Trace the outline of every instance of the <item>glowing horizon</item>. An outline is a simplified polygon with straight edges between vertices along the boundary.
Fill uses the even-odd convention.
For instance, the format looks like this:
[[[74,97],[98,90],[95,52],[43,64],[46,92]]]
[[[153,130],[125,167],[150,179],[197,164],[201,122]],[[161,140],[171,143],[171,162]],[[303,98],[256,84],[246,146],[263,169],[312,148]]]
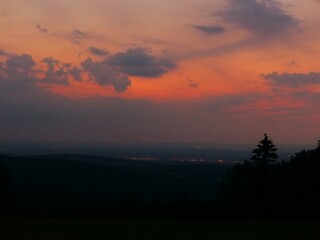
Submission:
[[[50,139],[75,141],[80,138],[92,141],[109,142],[114,139],[125,142],[143,141],[148,142],[162,141],[211,142],[253,141],[267,131],[278,141],[292,143],[312,143],[318,139],[320,113],[318,109],[320,88],[320,70],[318,60],[320,51],[319,32],[319,1],[257,0],[217,0],[213,1],[177,0],[124,0],[64,1],[60,0],[46,1],[18,1],[0,1],[0,59],[1,109],[0,121],[3,134],[1,141],[20,139]],[[42,130],[34,134],[34,125],[39,126]],[[26,116],[25,123],[19,118],[20,114]],[[88,120],[79,123],[79,115]],[[27,110],[21,110],[23,104],[27,106]],[[94,125],[95,129],[85,130]],[[240,139],[247,133],[245,140]],[[37,115],[31,109],[37,109]],[[57,117],[57,122],[51,119]]]

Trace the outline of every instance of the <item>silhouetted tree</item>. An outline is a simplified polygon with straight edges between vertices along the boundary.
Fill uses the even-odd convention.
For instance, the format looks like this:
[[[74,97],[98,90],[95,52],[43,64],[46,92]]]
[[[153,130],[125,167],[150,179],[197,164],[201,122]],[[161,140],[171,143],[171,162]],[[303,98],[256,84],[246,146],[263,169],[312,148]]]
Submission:
[[[276,164],[271,164],[279,157],[276,153],[277,149],[273,141],[269,139],[268,135],[264,133],[264,138],[258,142],[257,148],[253,149],[253,155],[250,160],[246,161],[242,164],[236,165],[229,173],[224,186],[223,196],[225,201],[230,205],[229,208],[234,208],[233,212],[240,217],[260,219],[263,218],[268,218],[270,214],[275,212],[276,200],[274,192],[278,183],[276,180],[275,175]]]
[[[255,166],[266,166],[270,164],[271,163],[276,162],[274,161],[278,158],[278,154],[277,156],[276,152],[278,150],[271,139],[270,140],[267,134],[264,134],[264,138],[261,140],[260,141],[256,148],[253,150],[253,154],[254,154],[251,158],[252,161]]]

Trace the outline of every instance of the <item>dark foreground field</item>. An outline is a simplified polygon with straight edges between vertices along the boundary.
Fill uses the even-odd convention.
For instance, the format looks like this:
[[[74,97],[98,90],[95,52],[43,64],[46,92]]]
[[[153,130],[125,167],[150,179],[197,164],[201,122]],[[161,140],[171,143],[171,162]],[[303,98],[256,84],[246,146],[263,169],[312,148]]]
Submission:
[[[270,239],[274,240],[279,239],[283,240],[288,239],[292,240],[311,239],[320,239],[320,223],[308,222],[225,222],[203,221],[155,221],[113,220],[106,220],[52,219],[18,218],[12,218],[10,219],[0,219],[0,239],[7,240],[69,240],[73,239],[82,240],[90,240],[111,239],[115,240],[138,239],[150,239],[154,240],[159,239],[194,239],[198,240],[205,239],[234,239],[259,240]]]
[[[70,216],[102,216],[125,217],[134,215],[158,216],[181,215],[182,207],[186,205],[213,201],[219,182],[226,172],[227,167],[210,164],[186,164],[163,162],[143,162],[91,156],[69,155],[54,155],[51,156],[13,157],[3,156],[3,163],[9,174],[8,186],[9,190],[9,205],[8,209],[12,209],[6,214],[18,216]],[[190,215],[190,211],[186,212]]]

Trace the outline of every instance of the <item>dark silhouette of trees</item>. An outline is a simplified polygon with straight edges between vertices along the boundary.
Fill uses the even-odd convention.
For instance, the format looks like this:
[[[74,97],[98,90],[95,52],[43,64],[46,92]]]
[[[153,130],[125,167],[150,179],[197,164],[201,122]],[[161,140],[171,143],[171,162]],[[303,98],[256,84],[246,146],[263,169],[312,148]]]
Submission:
[[[222,196],[221,201],[226,210],[231,209],[231,218],[262,219],[284,219],[307,220],[320,220],[320,176],[319,172],[320,166],[320,141],[318,141],[316,148],[311,150],[303,150],[295,154],[289,161],[275,162],[278,157],[276,153],[277,149],[274,144],[269,138],[266,133],[264,137],[253,151],[253,157],[249,160],[232,168],[228,174],[222,187]]]
[[[320,219],[320,175],[319,171],[320,167],[320,141],[318,141],[316,148],[311,150],[303,150],[295,154],[287,165],[286,168],[286,187],[285,192],[287,193],[285,197],[287,198],[288,204],[291,210],[295,212],[300,218],[307,219]]]
[[[8,171],[7,171],[3,162],[3,160],[5,157],[0,155],[0,214],[4,213],[8,211],[9,203],[10,205],[9,192],[8,186],[9,184],[9,176]]]
[[[275,161],[278,157],[278,155],[276,153],[278,149],[277,149],[272,140],[270,140],[267,134],[264,134],[264,138],[261,140],[260,141],[256,148],[253,150],[253,154],[254,154],[251,158],[252,161],[254,165],[259,166],[265,167],[271,163],[275,162]]]
[[[264,134],[264,138],[258,142],[257,148],[253,149],[253,156],[242,164],[238,164],[231,170],[223,188],[224,201],[228,203],[236,215],[246,218],[252,218],[257,219],[264,218],[268,218],[270,213],[274,212],[275,202],[273,192],[275,188],[276,182],[274,177],[275,167],[274,163],[278,157],[276,153],[277,149],[273,141],[269,138],[267,134]]]

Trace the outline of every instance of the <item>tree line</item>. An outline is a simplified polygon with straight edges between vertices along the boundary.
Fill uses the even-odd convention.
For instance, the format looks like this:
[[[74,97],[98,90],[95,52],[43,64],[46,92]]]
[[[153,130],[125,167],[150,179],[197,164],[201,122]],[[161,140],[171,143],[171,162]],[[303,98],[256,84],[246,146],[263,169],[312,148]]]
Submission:
[[[291,157],[290,161],[276,161],[278,158],[276,146],[266,133],[264,137],[253,151],[253,156],[242,164],[238,164],[229,171],[221,186],[220,203],[233,217],[255,219],[315,219],[320,220],[320,141],[318,141],[317,148],[310,150],[302,150]]]

